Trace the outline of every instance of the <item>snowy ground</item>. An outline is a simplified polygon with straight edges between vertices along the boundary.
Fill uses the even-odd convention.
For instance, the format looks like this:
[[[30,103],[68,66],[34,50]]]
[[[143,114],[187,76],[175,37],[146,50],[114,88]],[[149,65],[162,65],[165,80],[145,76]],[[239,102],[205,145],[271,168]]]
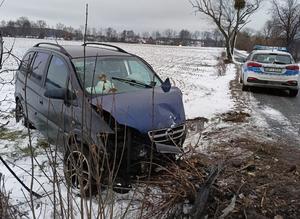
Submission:
[[[187,118],[191,119],[199,117],[213,118],[215,115],[224,113],[234,108],[234,104],[229,89],[229,83],[235,76],[236,70],[234,65],[228,65],[225,76],[219,76],[218,68],[216,67],[218,63],[217,58],[220,56],[223,49],[209,48],[178,47],[144,45],[116,44],[129,52],[139,55],[149,62],[163,79],[170,77],[174,85],[178,86],[183,92],[183,99]],[[13,169],[24,182],[25,184],[30,185],[31,179],[29,175],[31,171],[31,159],[29,155],[27,131],[22,125],[15,123],[13,115],[14,103],[14,92],[13,73],[10,72],[0,75],[3,81],[12,81],[12,83],[0,87],[0,98],[1,102],[0,109],[0,123],[3,124],[9,121],[7,128],[0,133],[0,143],[1,156],[10,163]],[[36,147],[36,159],[34,164],[36,181],[34,183],[33,189],[40,193],[51,192],[52,185],[47,177],[41,171],[37,163],[42,164],[43,170],[51,178],[52,172],[48,162],[49,162],[41,146],[44,142],[41,142],[42,137],[37,131],[33,131],[33,143]],[[5,186],[6,190],[11,192],[12,203],[17,205],[23,210],[30,210],[27,204],[28,194],[21,187],[19,183],[15,180],[4,166],[0,163],[0,171],[5,177]],[[53,209],[51,209],[51,197],[46,197],[35,202],[35,207],[37,212],[42,214],[40,218],[52,218]],[[16,39],[12,52],[16,55],[21,58],[27,49],[41,41],[33,39]],[[115,216],[122,211],[126,211],[126,202],[117,202]],[[16,62],[12,58],[6,61],[4,68],[13,69],[17,68]],[[6,48],[10,48],[14,41],[14,39],[4,38]],[[79,42],[64,42],[60,41],[59,44],[79,44]],[[62,193],[66,193],[66,189],[62,182]],[[62,175],[61,164],[58,169],[60,175]],[[79,197],[75,198],[76,203],[80,203]],[[117,195],[116,199],[123,199]],[[130,192],[127,196],[134,195]]]

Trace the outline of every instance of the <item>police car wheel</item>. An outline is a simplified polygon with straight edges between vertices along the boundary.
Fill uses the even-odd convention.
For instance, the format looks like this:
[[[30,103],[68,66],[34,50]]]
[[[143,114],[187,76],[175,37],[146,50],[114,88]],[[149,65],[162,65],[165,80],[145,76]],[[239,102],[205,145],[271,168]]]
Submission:
[[[298,93],[298,90],[289,90],[289,96],[292,97],[296,97]]]
[[[250,90],[249,86],[243,84],[242,87],[242,91],[249,91]]]
[[[243,83],[242,77],[240,75],[239,82],[242,83]]]

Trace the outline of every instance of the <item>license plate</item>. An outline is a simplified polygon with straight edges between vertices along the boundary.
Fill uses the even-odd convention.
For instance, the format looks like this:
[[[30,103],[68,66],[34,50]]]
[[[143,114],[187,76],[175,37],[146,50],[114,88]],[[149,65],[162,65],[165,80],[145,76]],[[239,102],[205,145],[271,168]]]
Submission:
[[[263,69],[267,72],[281,73],[282,71],[282,69],[280,68],[272,68],[268,67]]]

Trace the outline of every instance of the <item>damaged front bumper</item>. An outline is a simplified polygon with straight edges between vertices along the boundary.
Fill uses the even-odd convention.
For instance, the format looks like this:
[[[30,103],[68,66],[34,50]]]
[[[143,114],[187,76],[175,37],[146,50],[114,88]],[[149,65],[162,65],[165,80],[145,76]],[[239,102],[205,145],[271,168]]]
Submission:
[[[165,154],[179,154],[183,152],[183,150],[182,149],[178,147],[173,145],[169,145],[158,143],[154,144],[156,145],[156,149],[158,153]]]
[[[153,142],[154,143],[156,147],[156,151],[159,153],[166,154],[178,154],[182,153],[182,146],[184,142],[186,135],[186,126],[183,124],[176,127],[154,130],[148,132],[148,135],[152,143]]]

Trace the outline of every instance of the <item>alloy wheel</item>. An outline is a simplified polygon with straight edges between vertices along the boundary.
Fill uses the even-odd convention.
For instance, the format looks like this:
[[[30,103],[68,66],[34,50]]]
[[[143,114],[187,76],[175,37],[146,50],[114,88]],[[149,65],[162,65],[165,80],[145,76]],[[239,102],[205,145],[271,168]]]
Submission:
[[[77,192],[82,192],[86,193],[89,189],[91,184],[91,169],[89,161],[85,154],[79,151],[72,151],[67,157],[65,165],[65,175],[68,182],[73,189],[79,191]]]

